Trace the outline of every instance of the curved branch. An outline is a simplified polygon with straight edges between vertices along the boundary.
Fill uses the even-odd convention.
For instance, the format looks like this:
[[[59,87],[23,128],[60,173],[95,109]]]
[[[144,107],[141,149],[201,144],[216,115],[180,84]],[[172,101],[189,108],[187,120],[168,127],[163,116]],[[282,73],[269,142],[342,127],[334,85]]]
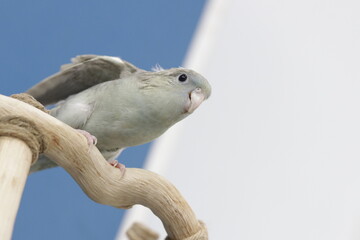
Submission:
[[[48,146],[44,153],[46,155],[69,173],[91,199],[99,203],[112,206],[119,208],[128,208],[136,204],[140,204],[151,209],[153,213],[161,219],[170,239],[207,239],[207,232],[205,227],[196,218],[195,214],[176,188],[165,179],[157,174],[143,169],[127,168],[122,176],[120,171],[110,166],[100,153],[96,147],[88,147],[86,139],[74,129],[41,111],[23,102],[1,95],[0,96],[0,116],[12,115],[16,115],[24,117],[34,122],[48,141]]]

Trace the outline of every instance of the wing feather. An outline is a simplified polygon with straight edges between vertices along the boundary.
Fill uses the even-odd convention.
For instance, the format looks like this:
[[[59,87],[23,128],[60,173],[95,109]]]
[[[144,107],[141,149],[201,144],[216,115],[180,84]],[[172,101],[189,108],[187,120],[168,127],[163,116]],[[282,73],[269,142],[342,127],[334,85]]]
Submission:
[[[44,105],[52,104],[65,99],[71,95],[75,94],[100,83],[122,78],[143,70],[136,67],[130,63],[116,57],[89,55],[81,55],[72,59],[72,63],[66,64],[62,66],[59,72],[45,79],[28,90],[27,92]]]

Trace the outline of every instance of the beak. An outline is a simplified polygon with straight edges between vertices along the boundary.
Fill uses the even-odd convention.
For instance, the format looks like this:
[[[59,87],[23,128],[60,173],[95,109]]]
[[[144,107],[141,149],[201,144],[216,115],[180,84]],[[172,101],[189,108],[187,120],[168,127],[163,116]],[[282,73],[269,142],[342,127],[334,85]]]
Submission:
[[[189,97],[187,101],[185,106],[185,110],[187,113],[191,113],[195,111],[195,109],[197,109],[204,100],[205,98],[205,96],[201,88],[196,88],[196,89],[189,93]]]

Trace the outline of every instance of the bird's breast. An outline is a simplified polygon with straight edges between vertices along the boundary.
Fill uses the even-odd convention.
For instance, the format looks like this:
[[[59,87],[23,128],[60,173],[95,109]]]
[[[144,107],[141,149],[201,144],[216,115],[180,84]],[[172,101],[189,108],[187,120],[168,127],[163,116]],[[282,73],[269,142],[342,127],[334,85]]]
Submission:
[[[88,131],[93,135],[97,137],[98,141],[97,145],[99,149],[120,148],[128,147],[143,144],[151,141],[158,137],[169,128],[168,124],[155,115],[142,110],[127,108],[115,112],[107,111],[102,113],[98,111],[95,112],[84,127],[84,130]]]

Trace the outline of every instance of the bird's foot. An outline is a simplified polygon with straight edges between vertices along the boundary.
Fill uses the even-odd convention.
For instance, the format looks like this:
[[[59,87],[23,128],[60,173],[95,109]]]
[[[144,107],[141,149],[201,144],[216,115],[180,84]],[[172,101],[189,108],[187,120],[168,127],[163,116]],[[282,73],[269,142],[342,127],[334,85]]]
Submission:
[[[87,141],[89,147],[93,145],[96,145],[97,143],[97,138],[89,133],[89,132],[79,129],[76,129],[79,133],[86,137]]]
[[[125,169],[125,165],[120,163],[116,160],[111,160],[109,161],[110,165],[114,166],[115,168],[119,168],[122,173]]]

